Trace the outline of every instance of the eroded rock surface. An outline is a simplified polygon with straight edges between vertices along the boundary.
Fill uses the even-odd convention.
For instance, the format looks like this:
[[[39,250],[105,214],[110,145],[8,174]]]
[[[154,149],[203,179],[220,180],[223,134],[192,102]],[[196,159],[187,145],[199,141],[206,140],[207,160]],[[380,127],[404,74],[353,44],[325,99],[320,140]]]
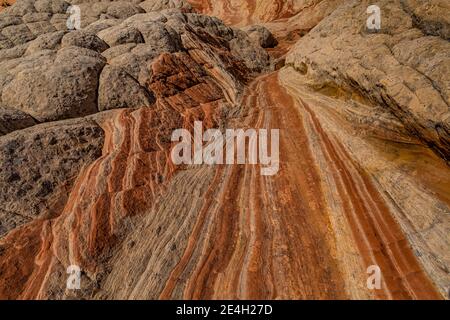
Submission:
[[[312,86],[319,88],[329,85],[348,88],[361,93],[372,100],[384,105],[409,129],[412,135],[417,135],[445,159],[450,160],[450,71],[450,45],[447,32],[448,22],[443,22],[442,11],[450,10],[449,4],[441,1],[432,1],[425,6],[415,1],[382,1],[379,5],[382,9],[382,28],[378,33],[366,29],[367,15],[360,15],[370,4],[366,1],[359,2],[349,1],[321,23],[298,43],[287,59],[287,63],[292,65],[301,75],[305,75]],[[434,27],[426,19],[436,22]]]
[[[251,41],[247,34],[224,25],[220,20],[195,13],[187,2],[171,1],[118,1],[110,2],[88,1],[73,1],[80,9],[82,30],[68,30],[67,23],[70,13],[71,2],[42,0],[36,1],[21,0],[1,13],[0,54],[0,98],[3,108],[24,112],[39,122],[44,122],[86,116],[106,109],[149,106],[154,102],[153,94],[146,84],[151,81],[150,64],[163,52],[182,52],[192,48],[191,37],[197,36],[199,41],[208,41],[213,38],[237,59],[244,61],[250,73],[266,70],[271,66],[268,55],[257,42]]]
[[[67,248],[76,246],[76,259],[86,267],[88,287],[79,294],[90,294],[107,269],[108,259],[123,243],[130,217],[142,215],[156,201],[175,169],[168,158],[171,146],[170,139],[173,130],[184,127],[190,128],[190,122],[196,119],[207,121],[211,127],[220,123],[218,115],[237,101],[248,81],[257,73],[271,70],[270,57],[258,43],[251,40],[245,32],[227,26],[218,19],[194,13],[188,4],[168,1],[120,2],[77,1],[82,13],[82,30],[66,31],[61,23],[70,16],[65,13],[70,4],[63,1],[20,1],[2,13],[4,49],[0,51],[1,68],[2,138],[2,198],[5,204],[0,220],[2,224],[0,245],[2,249],[0,291],[1,298],[62,297],[72,295],[60,286],[61,270],[75,257],[67,256]],[[48,241],[49,247],[43,257],[46,262],[35,268],[30,264],[36,258],[38,247]],[[75,225],[72,221],[81,217],[78,241],[62,244]],[[29,29],[28,21],[46,21],[48,32],[34,33]],[[118,224],[108,231],[104,218],[108,213]],[[51,230],[61,230],[61,237],[42,240],[52,233],[37,235]],[[23,236],[27,237],[29,245],[25,248],[11,244],[24,241]],[[47,272],[53,273],[49,281],[40,277]],[[9,269],[10,264],[25,266],[18,269]],[[38,289],[35,280],[42,283],[44,290]],[[112,200],[119,207],[105,205]],[[100,215],[93,219],[93,211]],[[90,236],[93,230],[98,236]]]
[[[450,48],[447,36],[449,21],[441,12],[449,12],[448,1],[381,1],[377,4],[381,10],[381,30],[368,30],[366,24],[369,1],[346,1],[298,42],[287,56],[285,69],[281,74],[282,82],[296,98],[307,113],[313,113],[325,130],[342,143],[361,167],[366,168],[379,186],[391,198],[396,209],[391,213],[401,225],[422,265],[444,297],[449,279],[448,266],[450,262],[450,256],[445,252],[450,245],[448,234],[450,209],[448,199],[450,189],[447,183],[449,175],[449,82]]]
[[[29,127],[35,125],[36,121],[29,115],[18,110],[2,108],[0,108],[0,136],[11,132]]]
[[[31,115],[40,122],[44,122],[84,116],[97,112],[97,91],[100,74],[107,60],[97,52],[89,49],[71,46],[61,48],[58,52],[46,51],[39,51],[18,61],[4,61],[2,65],[9,74],[15,76],[10,82],[4,84],[2,92],[2,102],[7,108],[20,110]],[[14,68],[11,63],[19,63]]]
[[[43,218],[49,218],[53,215],[57,215],[64,206],[74,181],[82,167],[88,164],[100,156],[103,145],[104,137],[103,131],[95,122],[82,119],[79,119],[40,125],[29,129],[19,131],[0,137],[0,197],[2,205],[0,209],[0,236],[17,227],[38,217]]]
[[[377,32],[366,30],[367,1],[313,0],[259,1],[153,0],[109,1],[87,0],[19,0],[0,14],[0,201],[0,298],[9,299],[445,299],[450,279],[450,172],[448,164],[449,27],[447,1],[380,1],[383,28]],[[261,176],[261,165],[175,165],[171,158],[173,131],[182,128],[193,131],[194,121],[202,121],[204,128],[280,129],[280,169],[275,176]],[[67,266],[78,265],[82,271],[81,290],[67,289]],[[367,288],[367,267],[378,265],[383,275],[380,290]],[[81,11],[81,30],[68,30],[69,6],[78,5]]]

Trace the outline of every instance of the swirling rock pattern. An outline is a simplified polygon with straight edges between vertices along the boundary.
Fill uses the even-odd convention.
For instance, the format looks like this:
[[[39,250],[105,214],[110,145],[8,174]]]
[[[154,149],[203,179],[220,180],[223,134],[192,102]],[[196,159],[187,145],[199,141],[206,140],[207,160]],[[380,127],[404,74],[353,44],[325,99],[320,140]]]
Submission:
[[[366,23],[359,14],[367,7],[360,1],[245,1],[243,8],[232,1],[175,1],[19,0],[0,14],[0,196],[4,205],[0,210],[0,299],[444,299],[449,285],[450,175],[447,159],[446,102],[448,25],[439,0],[426,7],[419,1],[380,1],[390,14],[387,21],[406,21],[400,28],[387,24],[379,35],[360,32]],[[203,128],[280,129],[280,171],[274,176],[262,176],[260,165],[175,165],[170,158],[172,131],[182,128],[193,131],[194,121],[203,121]],[[81,7],[82,30],[69,31],[65,25],[70,3]],[[81,290],[68,290],[66,269],[73,264],[82,268]],[[381,289],[372,290],[367,287],[367,267],[378,265],[382,273]],[[431,45],[433,54],[418,49]],[[401,83],[408,89],[395,91]]]

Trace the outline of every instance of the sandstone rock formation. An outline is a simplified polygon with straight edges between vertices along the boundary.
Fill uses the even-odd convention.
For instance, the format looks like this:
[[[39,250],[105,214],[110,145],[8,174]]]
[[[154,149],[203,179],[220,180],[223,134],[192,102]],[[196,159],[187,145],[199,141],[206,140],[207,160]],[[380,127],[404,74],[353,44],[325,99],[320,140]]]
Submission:
[[[247,51],[239,56],[252,71],[260,71],[269,68],[268,54],[259,45],[251,42],[245,33],[226,27],[220,20],[192,13],[184,14],[186,5],[179,9],[174,9],[174,2],[169,1],[165,2],[146,1],[142,3],[143,7],[129,2],[77,2],[80,8],[83,30],[68,31],[65,25],[60,24],[70,16],[65,12],[70,4],[63,1],[24,1],[17,3],[2,14],[2,46],[0,52],[0,80],[1,102],[5,108],[23,111],[39,122],[52,121],[89,115],[104,110],[116,108],[150,106],[153,102],[153,94],[146,84],[150,81],[151,75],[148,65],[163,52],[176,52],[190,49],[192,36],[205,31],[227,43],[235,56],[240,49]],[[160,14],[153,10],[170,10]],[[40,27],[36,28],[34,21],[38,21]],[[126,92],[116,92],[120,88]]]
[[[50,218],[54,215],[59,215],[60,211],[65,204],[72,185],[82,167],[99,157],[103,146],[104,135],[102,130],[95,122],[84,119],[76,119],[55,123],[44,124],[28,129],[19,131],[0,137],[0,141],[2,153],[0,154],[1,162],[0,178],[2,206],[0,210],[0,234],[2,235],[12,229],[32,220],[37,217]]]
[[[450,60],[448,6],[447,1],[378,1],[382,14],[382,30],[366,30],[368,1],[310,0],[261,1],[153,0],[102,1],[98,0],[21,0],[0,12],[0,200],[0,299],[446,299],[450,278],[449,71]],[[196,120],[206,128],[280,129],[280,170],[275,176],[261,176],[261,165],[174,165],[171,156],[173,131],[182,128],[192,131]],[[376,265],[383,272],[380,290],[367,288],[367,268]],[[81,268],[81,290],[67,288],[67,267],[75,265]],[[80,7],[81,30],[68,30],[71,4]]]
[[[312,111],[328,130],[337,136],[360,166],[366,168],[397,208],[392,214],[402,227],[423,266],[444,296],[447,289],[449,256],[446,252],[450,246],[449,229],[448,179],[449,143],[449,82],[450,49],[447,32],[449,24],[442,14],[450,9],[447,2],[431,1],[425,6],[418,1],[380,1],[382,27],[380,31],[367,30],[365,12],[370,3],[366,1],[349,1],[339,7],[299,41],[288,55],[286,61],[287,68],[281,73],[282,82],[302,104],[309,104]]]
[[[264,0],[260,1],[252,0],[239,1],[233,0],[213,1],[193,0],[191,2],[196,9],[208,14],[221,17],[226,23],[244,25],[281,20],[293,17],[312,8],[315,8],[315,15],[320,14],[320,11],[327,11],[330,6],[339,1],[335,0],[278,0],[274,1]]]
[[[365,29],[365,21],[368,17],[360,14],[368,7],[369,2],[363,1],[359,3],[348,2],[333,13],[333,17],[326,19],[304,38],[299,41],[288,57],[287,62],[308,78],[310,85],[319,88],[327,85],[344,88],[361,93],[374,102],[385,105],[406,127],[414,135],[418,136],[445,159],[450,161],[450,74],[449,70],[450,60],[450,49],[448,24],[442,23],[441,12],[450,10],[450,4],[441,2],[442,10],[438,10],[440,4],[419,7],[415,1],[382,1],[379,5],[384,8],[382,19],[382,29],[377,34]],[[436,24],[427,21],[420,16],[424,14]]]
[[[1,1],[0,2],[0,11],[1,11],[5,8],[6,8],[12,5],[15,1],[13,0],[3,0]]]

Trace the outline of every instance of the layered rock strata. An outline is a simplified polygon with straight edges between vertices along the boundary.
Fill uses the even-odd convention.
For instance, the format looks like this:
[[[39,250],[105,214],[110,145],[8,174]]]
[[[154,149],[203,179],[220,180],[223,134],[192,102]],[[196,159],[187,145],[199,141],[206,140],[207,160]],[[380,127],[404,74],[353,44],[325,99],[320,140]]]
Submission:
[[[172,1],[20,0],[0,14],[0,198],[4,204],[0,210],[0,299],[445,299],[449,285],[450,175],[448,164],[448,26],[446,1],[378,1],[382,14],[382,29],[377,32],[366,30],[368,1],[239,1]],[[280,169],[275,176],[262,176],[260,165],[175,165],[170,157],[172,131],[182,128],[193,131],[194,121],[202,121],[204,128],[280,129]],[[68,31],[69,5],[78,5],[81,10],[81,30]],[[379,266],[382,275],[381,288],[372,291],[367,285],[368,267]],[[81,269],[81,290],[71,290],[67,285],[69,265]]]

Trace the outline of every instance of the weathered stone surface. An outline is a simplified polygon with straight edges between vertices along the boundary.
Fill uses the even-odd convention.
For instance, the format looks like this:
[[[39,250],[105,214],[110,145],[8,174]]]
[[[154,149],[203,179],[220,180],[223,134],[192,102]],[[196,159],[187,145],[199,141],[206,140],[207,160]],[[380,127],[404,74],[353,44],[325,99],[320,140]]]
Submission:
[[[36,12],[36,10],[34,6],[34,1],[32,0],[23,0],[19,1],[16,1],[13,6],[8,7],[3,11],[6,13],[17,16],[23,16],[27,14],[28,13],[32,13]]]
[[[131,52],[132,49],[136,47],[137,43],[128,43],[126,44],[114,46],[108,49],[101,54],[110,62],[116,57],[121,56],[127,53]]]
[[[114,18],[120,19],[124,19],[134,15],[145,11],[142,8],[137,5],[127,2],[120,2],[114,3],[113,1],[108,7],[105,13]]]
[[[6,203],[0,210],[0,299],[439,299],[447,296],[450,260],[449,252],[450,170],[440,151],[447,142],[448,130],[436,120],[446,116],[439,99],[448,102],[448,19],[446,1],[380,1],[383,28],[379,33],[365,31],[367,1],[317,0],[229,0],[207,1],[138,0],[112,1],[84,0],[19,0],[16,6],[0,12],[0,106],[0,203]],[[279,129],[279,171],[273,176],[261,176],[261,165],[176,165],[171,158],[173,131],[183,127],[192,133],[195,121],[202,121],[204,129]],[[74,263],[82,269],[81,290],[66,290],[66,268]],[[80,5],[82,30],[67,31],[68,5]],[[367,289],[367,267],[375,265],[382,269],[381,290]],[[15,29],[33,34],[31,41],[11,32]],[[428,135],[434,126],[439,136]],[[417,100],[429,103],[421,107]]]
[[[102,81],[102,97],[97,91],[101,71],[106,62],[120,70],[124,70],[130,77],[120,83],[131,87],[123,89],[130,95],[137,92],[135,80],[144,88],[151,80],[151,70],[147,67],[162,53],[189,50],[199,47],[197,41],[203,41],[208,45],[210,40],[219,41],[225,51],[230,50],[233,56],[243,61],[251,72],[258,72],[269,67],[269,57],[259,44],[252,42],[244,32],[236,32],[222,23],[219,19],[188,12],[192,10],[187,2],[159,1],[146,1],[143,5],[148,13],[138,5],[139,1],[132,2],[124,1],[103,2],[89,1],[62,1],[40,0],[31,9],[29,0],[19,0],[15,10],[24,10],[23,15],[14,16],[7,10],[3,14],[0,42],[0,60],[6,63],[0,71],[1,84],[0,89],[1,100],[6,107],[23,111],[41,122],[82,116],[102,110],[121,107],[128,105],[149,105],[152,93],[148,92],[150,99],[141,94],[134,102],[126,102],[117,93],[117,83]],[[68,31],[66,24],[69,15],[66,11],[70,3],[80,6],[83,30]],[[108,107],[106,97],[113,99]],[[107,61],[92,51],[103,54]]]
[[[94,34],[81,30],[78,30],[67,33],[62,39],[61,46],[66,47],[75,46],[93,50],[100,53],[104,51],[109,48],[108,44]]]
[[[245,63],[248,68],[257,72],[261,72],[265,70],[269,69],[270,62],[270,58],[267,54],[265,50],[260,47],[256,47],[252,45],[252,41],[250,40],[245,32],[241,31],[236,31],[237,36],[230,41],[230,47],[233,53],[237,55],[241,53]]]
[[[19,131],[0,137],[0,197],[2,205],[0,209],[0,237],[10,230],[17,227],[38,217],[43,218],[56,214],[63,207],[75,178],[82,168],[100,156],[103,143],[103,131],[95,122],[81,119],[41,125]]]
[[[134,27],[119,27],[117,28],[110,28],[105,30],[98,33],[98,36],[103,40],[110,46],[115,46],[128,43],[144,43],[144,39],[143,39],[142,35],[138,29]]]
[[[98,35],[99,32],[121,23],[123,21],[120,19],[101,19],[97,21],[92,23],[88,26],[83,29],[87,32],[93,33]]]
[[[418,28],[421,29],[424,34],[432,36],[439,36],[444,39],[450,40],[450,18],[448,13],[450,8],[449,2],[442,0],[434,1],[430,2],[426,2],[418,0],[406,0],[404,3],[403,9],[412,15],[413,25]]]
[[[389,1],[380,1],[379,6],[383,8],[383,24],[380,32],[367,32],[366,27],[366,16],[359,14],[367,8],[368,2],[364,1],[360,3],[351,1],[340,7],[329,17],[323,21],[307,36],[300,40],[286,62],[307,76],[312,86],[320,87],[327,83],[333,83],[340,87],[346,87],[360,92],[369,98],[385,105],[410,131],[412,135],[417,135],[448,161],[450,157],[450,74],[449,70],[450,60],[450,43],[439,37],[430,36],[428,31],[420,29],[421,23],[417,24],[411,10],[423,10],[423,6],[408,7],[415,2]],[[433,21],[433,14],[439,11],[431,9],[427,11],[427,19]],[[440,1],[431,1],[428,8],[434,8]]]
[[[27,11],[26,21],[44,22],[61,31],[40,35],[33,41],[25,41],[18,50],[9,35],[2,38],[7,48],[3,50],[0,75],[1,102],[8,108],[17,110],[16,119],[23,112],[42,122],[95,114],[88,118],[101,122],[106,132],[104,144],[99,137],[72,139],[71,123],[78,129],[78,121],[89,121],[84,119],[60,121],[35,126],[7,134],[1,139],[14,139],[9,145],[14,147],[15,153],[8,151],[10,158],[1,160],[7,168],[4,179],[11,179],[16,185],[9,192],[19,193],[28,200],[18,203],[4,189],[1,196],[10,197],[1,219],[4,236],[0,242],[3,254],[0,260],[0,273],[5,276],[0,281],[0,297],[28,296],[29,292],[23,286],[31,274],[23,270],[3,269],[18,257],[25,266],[32,262],[34,249],[40,238],[30,241],[30,251],[19,253],[9,245],[10,238],[18,235],[17,230],[27,230],[32,225],[42,225],[60,216],[64,225],[67,218],[72,219],[70,194],[78,194],[70,187],[75,178],[80,179],[75,188],[90,185],[80,181],[82,175],[91,180],[91,167],[81,169],[82,165],[99,156],[100,144],[106,153],[100,166],[106,170],[113,168],[128,170],[124,164],[129,153],[139,172],[142,165],[149,169],[144,173],[137,173],[141,178],[127,187],[113,188],[111,195],[127,194],[122,217],[116,216],[120,225],[128,216],[142,214],[157,195],[149,195],[162,189],[164,181],[169,178],[174,168],[167,159],[171,145],[170,138],[172,131],[183,126],[183,118],[202,117],[212,124],[220,110],[237,102],[238,96],[251,76],[268,67],[269,56],[243,32],[237,34],[218,19],[190,13],[184,4],[180,10],[177,2],[152,3],[152,12],[146,13],[134,4],[122,2],[81,2],[83,30],[67,32],[64,25],[68,15],[60,10],[50,16]],[[88,251],[81,253],[93,268],[104,266],[97,258],[114,249],[120,242],[113,239],[126,231],[120,227],[97,239],[92,251],[98,257],[90,257]],[[89,207],[109,192],[102,180],[84,207]],[[27,156],[47,165],[31,170],[12,160]],[[50,277],[44,286],[60,296],[65,296],[54,277]],[[83,152],[76,146],[65,147],[65,139],[89,146],[96,145]],[[39,12],[50,12],[50,2],[40,1],[38,5]],[[23,280],[12,290],[5,290],[17,277]],[[22,21],[11,21],[11,26],[22,26]],[[89,269],[89,277],[85,280],[90,283],[93,269]],[[33,206],[31,211],[26,213],[25,205]],[[36,227],[33,234],[37,237],[40,227]],[[66,253],[55,247],[55,254]],[[30,179],[39,179],[31,187]],[[118,149],[118,140],[123,140],[123,145]],[[107,49],[100,38],[110,45]],[[58,130],[64,131],[60,140]],[[143,199],[141,194],[144,190],[147,195]],[[29,140],[35,145],[28,148]],[[105,226],[100,221],[99,230]],[[118,178],[122,173],[112,174]],[[162,7],[164,11],[153,11]],[[99,208],[101,214],[107,212]]]
[[[2,108],[0,105],[0,135],[4,135],[11,132],[33,126],[37,123],[32,117],[18,110],[8,109]]]
[[[213,1],[192,0],[189,2],[198,10],[202,13],[218,17],[228,24],[241,26],[270,22],[274,22],[286,30],[294,31],[298,27],[290,28],[295,24],[303,25],[312,23],[309,28],[314,27],[320,20],[334,9],[339,4],[343,2],[342,0],[245,0]]]
[[[46,21],[37,21],[39,22],[27,23],[26,25],[30,30],[32,34],[36,37],[40,35],[46,34],[48,33],[57,31],[57,28],[50,23],[52,22]]]
[[[100,111],[119,108],[130,108],[147,107],[154,103],[155,100],[151,93],[147,91],[144,87],[140,86],[139,82],[130,76],[125,70],[118,67],[106,66],[101,73],[99,82],[98,107]]]
[[[59,49],[60,45],[61,45],[61,41],[66,32],[62,31],[57,31],[51,33],[45,34],[38,37],[35,40],[31,41],[27,47],[25,54],[31,54],[39,51],[46,50],[52,50]]]
[[[46,65],[38,65],[17,74],[11,82],[3,88],[2,100],[5,105],[25,112],[42,122],[87,115],[97,112],[97,96],[98,78],[105,63],[104,58],[94,51],[76,47],[67,47],[58,51],[58,53],[47,57]]]
[[[14,0],[3,0],[1,1],[0,2],[0,12],[4,9],[9,7],[16,1]]]
[[[190,12],[192,11],[192,7],[190,3],[188,1],[184,0],[145,0],[138,5],[143,8],[146,12],[155,12],[160,11],[166,9],[180,9],[184,12]]]
[[[38,12],[36,13],[29,13],[25,15],[22,17],[22,21],[25,23],[31,23],[50,20],[50,19],[52,15],[50,12]]]
[[[27,26],[23,24],[19,24],[21,25],[13,25],[2,28],[1,33],[2,35],[6,37],[15,45],[20,45],[32,40],[36,37],[35,36]]]
[[[272,48],[276,46],[277,46],[278,42],[274,37],[272,34],[266,27],[258,25],[252,25],[254,26],[249,26],[242,29],[248,34],[248,35],[251,40],[258,45],[264,48]]]
[[[62,14],[66,13],[67,10],[70,5],[70,1],[58,0],[37,0],[34,2],[34,6],[37,12],[40,12],[58,14],[56,13]],[[71,1],[74,2],[76,1]]]
[[[2,29],[8,26],[14,25],[18,25],[23,23],[22,19],[20,17],[7,14],[3,13],[1,16],[0,23],[0,28],[2,28]]]

